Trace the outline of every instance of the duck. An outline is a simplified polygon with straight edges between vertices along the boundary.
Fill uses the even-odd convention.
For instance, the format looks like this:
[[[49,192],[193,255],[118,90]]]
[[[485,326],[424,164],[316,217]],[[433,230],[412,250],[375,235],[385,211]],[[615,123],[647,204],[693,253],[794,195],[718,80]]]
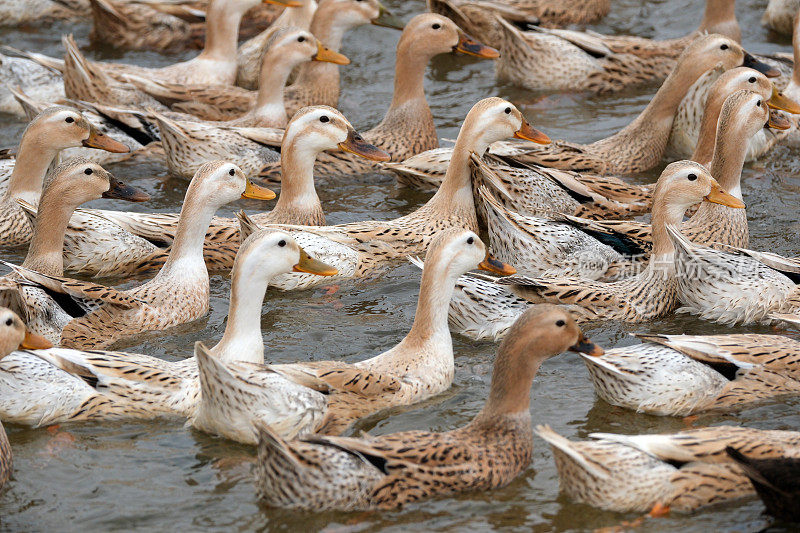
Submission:
[[[773,83],[762,74],[749,68],[739,67],[720,74],[714,83],[709,86],[701,85],[707,92],[699,97],[685,97],[684,102],[689,101],[702,102],[702,107],[696,109],[682,104],[676,117],[671,131],[668,150],[670,155],[681,158],[688,157],[705,165],[710,165],[714,149],[714,136],[706,133],[717,129],[716,125],[723,104],[728,96],[738,90],[746,89],[758,92],[765,98],[770,109],[795,114],[800,113],[800,106],[795,98],[790,97],[778,90]],[[773,127],[765,127],[749,138],[746,148],[744,161],[752,161],[764,155],[788,135],[787,130]],[[771,120],[773,125],[782,118],[771,112]]]
[[[20,349],[44,349],[52,347],[49,341],[28,331],[19,316],[9,309],[2,306],[0,310],[0,364],[2,364],[2,359]],[[5,430],[0,422],[0,491],[9,480],[13,471],[13,462],[12,451]]]
[[[236,128],[263,128],[284,129],[289,120],[283,102],[284,87],[290,74],[295,67],[309,61],[323,61],[348,64],[347,58],[326,48],[307,31],[291,28],[275,31],[263,57],[261,84],[255,106],[245,114],[232,120],[220,122],[203,121],[190,116],[177,118],[174,113],[162,113],[151,111],[160,132],[161,141],[166,155],[167,167],[172,175],[189,180],[201,165],[209,159],[226,158],[235,159],[248,176],[257,176],[268,162],[278,160],[278,154],[271,146],[253,137],[249,129],[241,133]]]
[[[800,458],[792,457],[781,457],[761,459],[749,457],[730,446],[724,449],[732,461],[738,465],[750,480],[759,497],[765,505],[767,513],[783,521],[796,523],[800,521],[800,514],[797,509],[796,502],[800,492],[797,482],[797,476],[800,472]]]
[[[88,15],[88,0],[47,0],[33,3],[26,0],[11,0],[0,4],[0,26],[14,27],[31,23],[46,23],[65,20],[70,21],[76,21]]]
[[[564,305],[581,320],[613,319],[628,322],[647,321],[664,316],[676,310],[678,303],[676,272],[673,266],[674,249],[666,233],[669,228],[680,223],[686,210],[703,199],[736,208],[744,208],[743,202],[725,191],[702,165],[689,161],[678,161],[667,166],[656,184],[652,216],[656,240],[650,259],[640,272],[612,282],[605,282],[582,278],[549,276],[532,278],[519,275],[498,279],[495,283],[496,289],[491,287],[477,291],[471,290],[462,297],[458,292],[451,307],[451,321],[466,325],[472,320],[479,320],[478,324],[465,329],[499,337],[505,332],[499,327],[505,320],[495,321],[494,316],[475,309],[464,311],[481,304],[479,296],[484,295],[495,301],[492,292],[506,287],[508,294],[503,300],[511,306],[497,315],[502,319],[529,306],[513,298],[518,297],[534,304],[547,302]],[[476,284],[486,285],[492,283],[480,280]]]
[[[427,0],[426,3],[429,11],[449,17],[464,28],[471,34],[478,36],[482,41],[499,48],[502,44],[498,35],[496,16],[500,16],[520,27],[537,26],[549,28],[562,27],[572,24],[584,25],[596,22],[610,11],[610,2],[605,0],[575,1],[529,0],[524,2],[501,0]]]
[[[787,35],[792,35],[796,16],[800,7],[800,3],[795,0],[769,0],[766,8],[761,20],[761,23],[774,31]]]
[[[415,430],[378,436],[364,435],[360,437],[318,436],[286,440],[267,424],[259,424],[258,455],[254,470],[257,495],[260,501],[269,506],[308,510],[391,510],[427,498],[471,491],[483,491],[506,486],[531,464],[533,448],[530,407],[531,385],[542,363],[566,350],[599,353],[603,350],[585,338],[569,313],[555,306],[545,305],[528,311],[520,317],[498,350],[488,398],[482,410],[465,426],[446,432]]]
[[[455,52],[481,58],[493,59],[499,56],[499,52],[476,41],[466,34],[448,18],[433,13],[424,13],[414,17],[406,24],[397,46],[394,86],[394,93],[391,104],[382,121],[376,126],[363,134],[366,141],[390,153],[395,160],[402,160],[426,150],[438,148],[438,138],[433,118],[424,91],[424,76],[426,67],[433,57],[441,54]],[[363,174],[376,171],[375,165],[364,159],[340,152],[332,154],[322,154],[317,160],[315,174],[319,177],[334,177],[344,175]],[[278,162],[271,162],[262,170],[261,175],[273,179],[280,179],[280,166]]]
[[[93,25],[89,36],[92,43],[124,50],[149,50],[169,52],[185,49],[203,49],[206,33],[206,6],[203,2],[185,3],[138,1],[100,0],[89,0]],[[248,11],[242,21],[240,36],[251,36],[257,31],[273,22],[278,16],[277,6],[273,4],[261,4]]]
[[[497,64],[496,74],[499,79],[532,90],[571,91],[585,91],[606,94],[627,88],[662,82],[674,68],[681,53],[696,37],[708,34],[722,34],[738,44],[741,40],[741,32],[735,16],[735,0],[707,0],[704,14],[699,29],[684,37],[660,41],[641,37],[604,35],[592,32],[531,27],[530,31],[522,31],[501,14],[496,16],[494,31],[500,48],[505,52]],[[543,77],[533,76],[529,73],[549,69],[566,59],[573,68],[559,71],[555,76]]]
[[[678,59],[677,64],[646,108],[627,126],[615,134],[590,144],[580,144],[557,140],[546,148],[523,147],[515,157],[519,161],[581,172],[592,172],[602,174],[627,174],[646,171],[657,165],[664,155],[678,107],[690,86],[706,71],[720,64],[727,70],[739,66],[764,67],[768,76],[771,69],[753,58],[736,42],[727,37],[713,34],[698,37],[686,48]]]
[[[209,308],[209,278],[203,257],[203,240],[211,219],[218,208],[241,197],[265,200],[275,198],[274,193],[249,182],[237,165],[223,161],[212,161],[200,168],[188,188],[175,238],[167,260],[154,278],[143,284],[124,291],[50,274],[36,264],[11,267],[37,294],[23,299],[31,329],[63,347],[101,349],[116,342],[147,331],[158,331],[195,320],[206,314]],[[36,255],[56,256],[59,262],[64,261],[61,253],[51,253],[53,248],[60,250],[63,245],[63,240],[48,242],[47,254],[41,251]],[[41,293],[58,294],[56,301],[50,296],[42,303]]]
[[[196,343],[195,354],[200,372],[201,402],[188,422],[197,429],[247,444],[258,444],[258,423],[268,424],[285,439],[310,434],[340,435],[357,419],[394,407],[416,404],[443,392],[451,386],[454,374],[453,348],[447,321],[449,297],[457,278],[469,270],[479,268],[502,276],[514,272],[513,268],[492,258],[476,234],[460,228],[450,228],[437,235],[427,251],[414,322],[408,335],[395,346],[379,355],[352,364],[338,361],[319,361],[269,365],[260,368],[225,364],[218,353],[232,348],[225,338],[211,351],[201,343]],[[299,399],[286,392],[284,381],[294,382],[305,389]],[[257,333],[253,348],[262,352],[258,323],[250,321],[250,329]],[[298,409],[309,394],[315,394],[318,399],[313,408]],[[236,347],[241,351],[242,341],[237,338]],[[290,406],[290,413],[281,412]]]
[[[297,6],[291,9],[285,9],[275,21],[263,31],[242,43],[237,49],[237,74],[236,85],[246,89],[255,90],[260,87],[259,74],[263,70],[261,58],[267,49],[267,45],[276,31],[287,28],[296,28],[308,31],[318,6],[316,0],[297,0]]]
[[[0,189],[3,193],[0,203],[0,246],[18,246],[26,244],[30,241],[33,232],[28,220],[16,200],[23,200],[35,206],[38,204],[43,182],[48,169],[57,159],[61,151],[73,147],[89,147],[114,153],[127,153],[129,150],[127,146],[102,133],[79,112],[75,109],[63,106],[53,106],[45,109],[30,122],[23,133],[16,157],[0,160]]]
[[[800,394],[800,343],[786,336],[757,334],[689,335],[637,334],[643,344],[607,350],[602,357],[582,357],[598,396],[610,404],[648,414],[663,416],[686,416],[709,411],[727,412]]]
[[[157,357],[142,354],[96,350],[87,351],[61,347],[49,348],[41,343],[13,354],[0,361],[0,419],[32,427],[79,421],[169,419],[186,419],[198,408],[201,391],[197,360],[192,356],[176,361],[167,361]],[[330,272],[330,267],[308,256],[287,233],[262,231],[245,242],[232,275],[232,292],[226,331],[217,354],[224,364],[263,365],[263,345],[259,319],[268,277],[276,272],[296,270],[323,275]],[[308,402],[302,404],[311,410],[316,393],[284,379],[283,391],[300,403],[305,392]]]
[[[772,128],[782,128],[784,132],[789,123],[777,122],[779,117],[772,115],[768,107],[772,105],[765,95],[771,92],[767,85],[758,92],[740,89],[725,96],[726,78],[719,78],[721,92],[715,92],[709,101],[708,118],[704,117],[704,131],[691,159],[702,164],[711,156],[708,167],[723,188],[742,200],[741,175],[747,149],[753,137],[763,131],[765,122]],[[749,243],[749,231],[746,209],[731,209],[703,201],[691,218],[681,224],[681,232],[691,241],[721,249],[728,246],[747,247]],[[589,220],[566,216],[561,219],[609,244],[623,245],[646,257],[652,245],[651,225],[633,220]],[[744,85],[734,85],[730,88],[753,86],[746,80],[754,77],[744,71]],[[715,105],[719,100],[717,95],[725,100],[719,109]]]
[[[177,213],[145,213],[88,209],[78,209],[70,222],[64,247],[64,263],[66,271],[84,276],[124,276],[149,272],[161,267],[168,258],[181,218]],[[257,224],[326,225],[325,215],[314,185],[313,159],[324,150],[344,150],[377,160],[388,159],[389,155],[366,143],[342,114],[336,110],[325,106],[312,106],[298,112],[287,127],[281,148],[283,155],[283,177],[280,196],[272,211],[252,214],[252,222]],[[226,271],[231,268],[237,249],[236,240],[239,224],[237,218],[213,217],[205,238],[204,252],[207,268],[211,271]]]
[[[8,53],[0,53],[0,78],[3,82],[0,86],[0,112],[10,115],[18,119],[26,119],[25,111],[13,94],[12,89],[16,87],[24,87],[26,92],[37,100],[52,102],[65,98],[64,87],[60,72],[42,65],[26,57],[24,52],[16,53],[16,50],[4,46],[0,49]],[[9,55],[12,51],[16,55]]]
[[[594,440],[577,442],[566,439],[548,426],[536,426],[536,433],[551,446],[558,471],[561,491],[576,502],[613,512],[653,512],[662,515],[670,511],[687,513],[709,505],[738,500],[755,494],[755,490],[743,471],[725,452],[727,447],[735,448],[753,458],[766,459],[800,456],[800,433],[792,431],[766,430],[734,426],[717,426],[683,431],[671,434],[629,435],[593,433],[588,436]]]

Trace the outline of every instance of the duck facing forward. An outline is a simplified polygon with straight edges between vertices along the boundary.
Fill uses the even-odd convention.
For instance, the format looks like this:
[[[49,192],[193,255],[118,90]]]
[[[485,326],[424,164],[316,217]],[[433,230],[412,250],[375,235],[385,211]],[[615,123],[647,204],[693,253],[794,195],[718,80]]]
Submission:
[[[530,407],[530,390],[535,375],[544,361],[568,349],[589,353],[602,353],[601,349],[585,339],[569,313],[554,306],[544,305],[528,311],[516,322],[498,351],[488,399],[482,411],[466,426],[447,432],[409,431],[374,437],[368,436],[362,438],[328,437],[285,441],[267,426],[261,427],[255,476],[259,498],[269,505],[312,510],[336,509],[343,510],[393,509],[428,497],[501,487],[509,483],[531,463],[533,447]]]

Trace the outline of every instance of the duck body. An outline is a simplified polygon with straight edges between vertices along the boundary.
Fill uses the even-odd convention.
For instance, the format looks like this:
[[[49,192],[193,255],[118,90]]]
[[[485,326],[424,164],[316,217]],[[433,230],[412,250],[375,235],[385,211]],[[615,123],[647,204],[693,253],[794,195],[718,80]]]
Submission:
[[[2,26],[17,26],[30,23],[49,22],[61,20],[75,20],[84,16],[88,13],[89,2],[85,0],[10,0],[0,5],[0,21]]]
[[[777,32],[788,35],[792,35],[794,27],[796,14],[800,8],[800,3],[795,0],[770,0],[761,19],[762,24]]]
[[[535,431],[551,445],[559,474],[561,490],[575,501],[614,512],[645,512],[659,505],[677,512],[690,512],[711,504],[736,500],[754,494],[754,489],[740,468],[730,460],[724,450],[730,446],[760,458],[797,457],[799,433],[788,431],[761,430],[741,427],[720,426],[684,431],[669,435],[623,435],[600,433],[591,434],[592,441],[577,442],[568,440],[546,426],[538,426]]]
[[[0,112],[8,113],[20,118],[25,116],[24,109],[15,98],[11,87],[24,87],[27,92],[33,99],[50,102],[56,101],[65,97],[63,81],[58,73],[24,57],[16,57],[0,54],[0,78],[4,80],[4,84],[0,84]]]

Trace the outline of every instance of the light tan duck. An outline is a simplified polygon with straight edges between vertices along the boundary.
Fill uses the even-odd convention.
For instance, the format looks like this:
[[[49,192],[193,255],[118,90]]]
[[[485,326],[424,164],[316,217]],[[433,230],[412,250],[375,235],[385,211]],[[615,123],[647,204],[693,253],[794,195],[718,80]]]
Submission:
[[[428,64],[433,57],[445,53],[456,52],[489,59],[498,57],[497,51],[474,41],[449,19],[435,14],[428,13],[418,15],[406,24],[397,46],[394,91],[392,102],[383,119],[378,125],[363,134],[365,140],[390,154],[395,161],[401,161],[418,153],[439,147],[434,121],[424,91],[424,75]],[[366,160],[343,153],[322,154],[317,160],[315,171],[317,177],[329,177],[376,172],[375,165]],[[261,174],[274,179],[280,179],[279,163],[275,162],[268,165]]]
[[[454,373],[453,347],[448,325],[447,310],[453,287],[458,277],[469,270],[480,268],[501,274],[514,270],[490,258],[478,236],[469,230],[451,228],[440,233],[429,248],[422,277],[416,315],[410,332],[400,343],[380,355],[354,363],[335,361],[319,361],[258,367],[225,364],[216,352],[229,346],[224,341],[210,351],[198,343],[196,353],[201,378],[202,400],[190,423],[196,428],[248,444],[256,444],[258,423],[269,424],[281,437],[290,438],[315,432],[331,435],[341,434],[357,419],[394,407],[416,404],[449,389]],[[318,397],[317,403],[305,409],[296,408],[308,394]],[[250,329],[257,332],[260,344],[259,313],[256,308]],[[290,382],[309,389],[286,392]],[[291,413],[276,413],[282,405],[294,406]]]
[[[761,20],[762,24],[779,33],[787,35],[792,35],[796,16],[800,7],[800,3],[795,0],[769,0],[768,4]]]
[[[64,278],[44,271],[38,265],[24,264],[13,269],[33,286],[41,287],[60,296],[57,305],[59,309],[36,310],[36,302],[26,302],[29,327],[66,347],[102,349],[121,339],[147,331],[161,330],[199,318],[207,312],[209,307],[209,279],[203,256],[203,240],[213,215],[218,208],[243,196],[267,199],[274,198],[274,193],[249,184],[241,170],[231,163],[216,160],[201,167],[188,189],[175,239],[165,264],[153,279],[142,285],[122,291],[87,282]],[[37,255],[56,256],[58,263],[62,262],[63,235],[59,244],[52,238],[46,254]],[[65,324],[51,318],[57,310],[74,318]],[[30,316],[37,310],[39,314],[36,320],[44,324],[41,328]]]
[[[151,113],[158,125],[165,154],[168,168],[174,176],[190,179],[201,165],[211,159],[234,159],[248,176],[258,175],[265,165],[278,159],[278,153],[258,136],[260,131],[248,128],[285,128],[288,120],[283,98],[286,81],[294,68],[309,61],[322,61],[349,64],[348,58],[326,48],[307,31],[294,28],[287,28],[274,32],[262,60],[262,77],[257,100],[253,108],[235,119],[222,122],[201,121],[191,116],[185,116],[175,113]]]
[[[751,334],[711,335],[638,335],[645,343],[609,350],[601,357],[583,357],[598,396],[610,404],[653,415],[685,416],[712,410],[728,412],[745,408],[767,401],[776,401],[800,394],[800,342],[783,336]]]
[[[589,32],[531,27],[531,31],[522,31],[501,16],[497,16],[495,33],[503,54],[497,65],[497,78],[531,90],[611,92],[631,87],[660,83],[673,69],[679,56],[696,37],[711,33],[723,34],[738,43],[742,37],[735,16],[734,0],[707,0],[704,16],[698,29],[685,37],[660,41],[640,37],[603,35]],[[551,72],[551,76],[535,76],[530,73],[544,71]]]
[[[0,26],[7,26],[11,27],[31,23],[46,23],[63,20],[76,21],[85,17],[89,13],[88,0],[47,0],[34,2],[27,0],[10,0],[0,3]]]
[[[757,93],[743,88],[725,97],[725,91],[716,94],[709,100],[708,117],[704,117],[702,136],[692,160],[703,163],[711,155],[710,170],[724,190],[741,200],[741,175],[749,140],[764,129],[765,122],[773,125],[777,117],[771,118],[768,97],[772,90],[768,85],[764,85]],[[718,248],[734,247],[747,247],[749,242],[749,231],[745,209],[732,208],[703,201],[691,218],[681,224],[681,231],[690,241]],[[646,256],[650,251],[652,240],[651,225],[639,221],[603,220],[593,221],[566,216],[566,221],[610,244],[618,243]],[[755,86],[746,81],[753,77],[745,71],[732,76],[744,76],[745,86]],[[715,104],[724,97],[724,104],[718,109]],[[720,88],[725,88],[725,78],[720,78]],[[713,146],[706,141],[715,137]],[[718,124],[714,136],[714,123]],[[784,129],[784,124],[776,124]]]
[[[207,2],[186,3],[119,0],[89,0],[93,20],[93,24],[89,39],[94,43],[119,49],[141,50],[145,49],[170,52],[174,52],[183,49],[202,49],[206,38],[206,18]],[[273,22],[278,15],[277,5],[263,4],[252,8],[244,16],[240,30],[240,36],[246,37],[252,35]]]
[[[167,259],[176,237],[181,218],[178,214],[155,214],[83,209],[77,211],[71,222],[64,250],[65,267],[68,271],[86,275],[121,276],[158,269]],[[325,225],[325,216],[314,185],[314,160],[323,150],[344,150],[374,159],[388,159],[388,155],[363,141],[343,115],[334,109],[324,106],[312,106],[298,112],[287,129],[282,143],[283,163],[283,175],[281,195],[273,210],[252,215],[252,219],[259,224]],[[214,217],[206,233],[204,251],[207,267],[213,271],[231,269],[238,246],[238,224],[235,218]]]
[[[518,26],[525,27],[532,25],[549,28],[566,26],[570,24],[584,25],[595,22],[606,15],[610,8],[610,0],[489,0],[426,0],[428,10],[450,18],[471,34],[476,36],[484,42],[496,47],[501,47],[497,17],[500,16]]]
[[[28,243],[32,234],[32,228],[16,200],[23,200],[35,206],[38,204],[42,189],[42,184],[48,169],[58,158],[60,151],[71,147],[86,146],[123,154],[129,150],[126,146],[104,135],[91,125],[83,115],[74,109],[66,107],[49,107],[32,120],[23,133],[16,157],[4,160],[0,164],[1,179],[0,188],[5,189],[0,200],[0,245],[15,246]]]
[[[266,425],[261,426],[255,475],[258,495],[262,502],[272,506],[312,510],[342,510],[395,509],[426,498],[463,492],[494,489],[508,484],[530,465],[533,447],[530,407],[530,387],[542,363],[567,349],[592,353],[602,353],[601,349],[584,338],[571,316],[562,309],[547,305],[529,311],[519,319],[498,351],[488,398],[482,411],[467,425],[449,432],[410,431],[378,436],[366,435],[360,438],[320,437],[286,441]]]
[[[52,346],[47,340],[29,332],[20,318],[8,308],[0,307],[0,361],[13,352],[20,349],[32,349],[47,348]],[[2,423],[0,423],[0,491],[10,479],[13,469],[12,451]]]
[[[590,144],[581,144],[559,141],[542,148],[525,147],[514,157],[520,161],[582,172],[595,172],[603,174],[621,174],[643,172],[652,168],[661,161],[666,150],[675,115],[682,100],[691,85],[706,71],[720,64],[727,70],[744,64],[754,66],[760,65],[732,39],[718,35],[700,36],[682,53],[675,67],[648,105],[633,122],[614,135]]]
[[[533,303],[557,303],[565,305],[581,319],[615,319],[630,322],[645,321],[664,316],[674,311],[678,305],[677,283],[673,261],[675,249],[667,232],[668,227],[680,224],[687,209],[704,199],[734,208],[745,207],[741,200],[724,191],[703,166],[689,161],[678,161],[667,166],[657,183],[654,195],[652,217],[654,232],[654,246],[647,266],[637,275],[618,281],[607,283],[585,279],[565,277],[550,277],[528,278],[519,275],[497,281],[503,285],[509,285],[512,293]]]
[[[593,441],[570,441],[546,426],[537,426],[536,433],[551,445],[559,475],[561,491],[575,501],[613,512],[645,512],[652,510],[662,514],[668,511],[691,512],[705,506],[736,500],[754,495],[754,488],[740,467],[733,462],[725,452],[726,447],[731,447],[754,458],[800,457],[800,433],[791,431],[762,430],[742,427],[718,426],[661,435],[625,435],[600,433],[589,434]]]
[[[274,32],[286,28],[298,28],[304,30],[309,30],[318,5],[315,0],[296,0],[297,6],[291,9],[285,9],[280,15],[269,27],[240,45],[237,52],[237,74],[236,85],[248,89],[254,90],[260,88],[259,77],[261,70],[261,58],[265,52]]]

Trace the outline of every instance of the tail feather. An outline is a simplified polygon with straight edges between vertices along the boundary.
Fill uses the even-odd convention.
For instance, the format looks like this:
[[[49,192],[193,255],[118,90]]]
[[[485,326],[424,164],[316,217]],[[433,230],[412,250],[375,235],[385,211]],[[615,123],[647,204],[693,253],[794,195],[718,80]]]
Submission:
[[[604,478],[608,475],[599,469],[588,461],[583,454],[576,450],[572,442],[557,433],[549,425],[538,425],[535,429],[536,434],[546,441],[553,447],[557,449],[569,457],[576,463],[593,476],[600,478]]]

